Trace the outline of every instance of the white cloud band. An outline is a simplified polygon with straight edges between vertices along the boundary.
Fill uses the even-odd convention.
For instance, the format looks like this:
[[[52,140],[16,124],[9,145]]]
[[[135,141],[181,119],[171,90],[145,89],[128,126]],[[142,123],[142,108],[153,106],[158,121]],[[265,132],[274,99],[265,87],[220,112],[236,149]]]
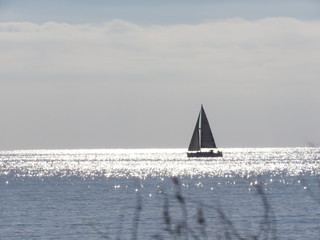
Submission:
[[[241,79],[241,75],[246,78],[257,78],[257,74],[271,72],[283,79],[285,72],[292,72],[287,77],[297,76],[301,70],[311,78],[318,70],[319,58],[317,53],[320,49],[320,21],[304,21],[288,18],[268,18],[255,21],[249,21],[242,19],[231,19],[192,25],[142,26],[119,20],[115,20],[99,25],[76,25],[51,22],[40,24],[25,22],[18,22],[0,23],[0,41],[1,49],[0,62],[1,66],[0,75],[10,78],[12,77],[27,76],[35,78],[56,75],[67,78],[86,76],[91,79],[97,77],[130,79],[135,77],[146,78],[153,76],[178,78],[182,77],[187,80],[200,74],[202,79],[217,77],[227,79],[236,77]]]

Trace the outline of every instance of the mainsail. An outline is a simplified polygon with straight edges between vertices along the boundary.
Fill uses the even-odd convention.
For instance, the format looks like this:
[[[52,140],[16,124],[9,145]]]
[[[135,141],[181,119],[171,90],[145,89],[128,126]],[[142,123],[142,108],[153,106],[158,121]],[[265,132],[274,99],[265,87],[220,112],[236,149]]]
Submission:
[[[189,151],[198,151],[202,148],[216,148],[216,146],[207,117],[202,105],[201,104],[201,108],[196,124],[191,140],[188,150]]]
[[[216,146],[211,129],[205,112],[202,106],[201,107],[201,128],[200,126],[201,134],[201,148],[216,148]]]

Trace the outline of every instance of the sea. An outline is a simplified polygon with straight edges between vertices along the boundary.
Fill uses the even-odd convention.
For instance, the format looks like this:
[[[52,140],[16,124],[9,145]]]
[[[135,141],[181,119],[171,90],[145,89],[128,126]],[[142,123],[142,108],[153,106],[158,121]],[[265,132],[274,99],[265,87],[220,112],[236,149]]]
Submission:
[[[187,159],[185,149],[85,149],[63,150],[28,150],[0,151],[0,239],[39,239],[43,240],[50,239],[86,240],[107,239],[230,239],[320,239],[320,148],[224,148],[222,158]]]

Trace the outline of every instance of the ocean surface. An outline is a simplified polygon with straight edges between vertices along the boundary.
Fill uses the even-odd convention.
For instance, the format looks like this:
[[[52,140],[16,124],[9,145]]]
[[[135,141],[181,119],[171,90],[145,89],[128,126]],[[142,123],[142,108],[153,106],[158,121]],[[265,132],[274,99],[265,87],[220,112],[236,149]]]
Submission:
[[[187,159],[184,149],[148,149],[48,150],[0,151],[0,239],[69,239],[207,239],[320,239],[320,148],[223,148],[224,157],[215,159]]]

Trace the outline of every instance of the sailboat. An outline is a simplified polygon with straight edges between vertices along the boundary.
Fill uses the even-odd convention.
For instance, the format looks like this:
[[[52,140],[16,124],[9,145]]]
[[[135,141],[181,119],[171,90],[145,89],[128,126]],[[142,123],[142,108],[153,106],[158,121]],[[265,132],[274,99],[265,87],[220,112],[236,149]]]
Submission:
[[[201,104],[201,109],[199,114],[197,120],[193,133],[188,149],[187,156],[190,157],[221,157],[223,156],[221,151],[216,151],[217,148],[206,114],[202,105]],[[207,149],[210,151],[202,151],[202,149]]]

